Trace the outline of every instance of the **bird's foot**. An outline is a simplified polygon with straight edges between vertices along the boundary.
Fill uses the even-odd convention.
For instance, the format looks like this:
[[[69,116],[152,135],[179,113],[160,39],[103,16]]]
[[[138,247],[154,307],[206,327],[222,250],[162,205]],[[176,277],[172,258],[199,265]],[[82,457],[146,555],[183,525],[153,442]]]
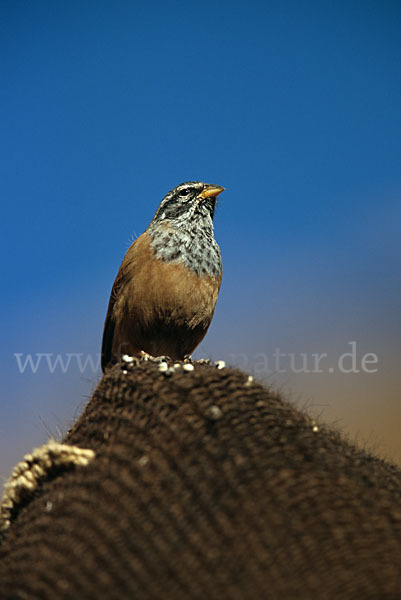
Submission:
[[[157,362],[172,362],[173,360],[170,356],[164,355],[162,355],[160,356],[152,358]]]
[[[165,362],[171,362],[173,359],[171,357],[162,355],[163,356],[153,356],[144,351],[140,351],[140,358],[141,360],[146,362],[147,361],[158,363]]]

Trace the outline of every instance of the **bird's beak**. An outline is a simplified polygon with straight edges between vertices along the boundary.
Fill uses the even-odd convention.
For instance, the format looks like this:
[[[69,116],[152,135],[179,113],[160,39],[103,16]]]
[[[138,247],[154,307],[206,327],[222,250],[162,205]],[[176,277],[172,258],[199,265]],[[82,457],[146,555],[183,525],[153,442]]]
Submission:
[[[199,195],[198,197],[204,199],[211,197],[217,197],[220,193],[224,191],[225,189],[224,187],[212,185],[209,185],[205,187],[205,188]]]

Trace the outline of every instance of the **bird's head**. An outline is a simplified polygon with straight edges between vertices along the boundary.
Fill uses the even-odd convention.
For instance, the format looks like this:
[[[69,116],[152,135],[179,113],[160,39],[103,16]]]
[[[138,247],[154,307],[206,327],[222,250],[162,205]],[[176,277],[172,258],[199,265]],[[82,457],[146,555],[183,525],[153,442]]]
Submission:
[[[173,189],[164,197],[159,206],[152,221],[153,225],[167,221],[178,225],[183,223],[187,220],[192,220],[198,218],[209,218],[213,220],[215,209],[217,202],[217,197],[224,189],[223,187],[201,182],[187,182],[179,185]]]

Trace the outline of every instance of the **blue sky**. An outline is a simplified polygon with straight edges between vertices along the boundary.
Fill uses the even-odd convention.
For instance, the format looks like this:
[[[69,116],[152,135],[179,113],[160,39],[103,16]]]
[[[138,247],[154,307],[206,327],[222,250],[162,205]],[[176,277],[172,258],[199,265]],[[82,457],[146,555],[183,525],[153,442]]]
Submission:
[[[215,219],[216,236],[222,248],[224,271],[223,288],[212,327],[197,354],[220,358],[245,353],[251,369],[257,355],[281,348],[288,352],[346,352],[350,341],[356,340],[361,353],[374,352],[380,357],[378,374],[288,375],[271,381],[303,400],[324,407],[323,420],[340,419],[342,428],[377,440],[379,448],[401,461],[399,396],[400,330],[400,225],[401,89],[400,50],[401,10],[398,2],[152,2],[25,2],[14,0],[0,3],[1,132],[0,181],[2,202],[2,313],[4,394],[0,424],[1,475],[20,455],[72,420],[95,385],[99,374],[81,374],[76,370],[19,374],[14,353],[99,353],[104,318],[111,286],[128,243],[145,229],[165,192],[184,180],[202,180],[226,186]]]

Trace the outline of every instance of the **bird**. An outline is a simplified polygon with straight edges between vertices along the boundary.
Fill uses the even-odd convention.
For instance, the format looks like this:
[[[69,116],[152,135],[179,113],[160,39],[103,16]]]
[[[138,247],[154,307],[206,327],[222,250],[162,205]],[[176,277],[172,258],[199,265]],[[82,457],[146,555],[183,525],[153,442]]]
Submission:
[[[123,355],[156,357],[165,356],[181,361],[193,352],[205,336],[213,317],[222,279],[222,264],[220,247],[215,240],[213,222],[218,196],[226,188],[216,185],[195,181],[182,183],[173,189],[163,198],[146,230],[131,245],[125,255],[112,288],[103,333],[101,356],[102,371],[119,361]]]

